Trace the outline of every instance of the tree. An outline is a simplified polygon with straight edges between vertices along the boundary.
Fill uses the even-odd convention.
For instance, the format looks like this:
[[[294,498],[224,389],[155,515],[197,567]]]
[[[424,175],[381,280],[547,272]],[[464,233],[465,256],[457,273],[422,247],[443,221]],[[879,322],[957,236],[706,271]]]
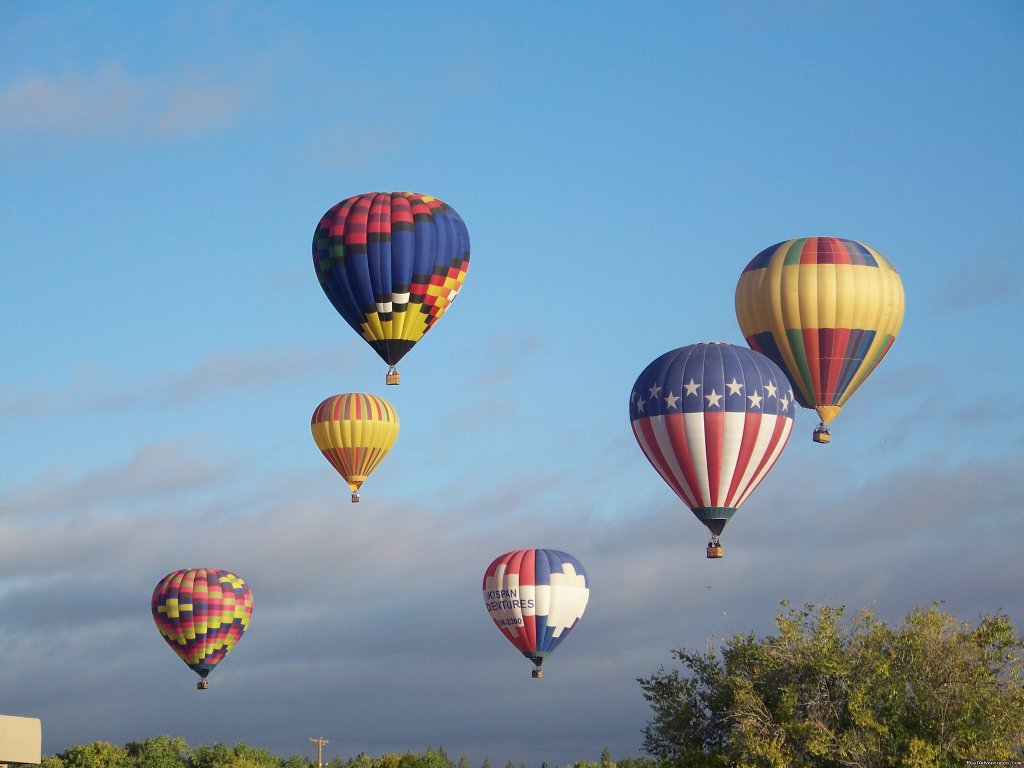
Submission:
[[[220,743],[212,745],[200,745],[189,751],[188,756],[188,768],[280,768],[283,762],[282,758],[274,755],[264,748],[256,748],[240,743],[233,747]]]
[[[188,750],[188,744],[184,739],[165,735],[161,735],[141,742],[131,742],[125,745],[125,751],[130,759],[132,768],[186,768],[186,754]]]
[[[413,756],[412,768],[452,768],[452,764],[443,748],[437,751],[429,748],[419,757]]]
[[[107,742],[98,741],[89,744],[72,746],[56,756],[61,762],[64,768],[129,768],[130,762],[129,757],[124,749]]]
[[[240,742],[234,748],[235,758],[230,768],[280,768],[283,760],[266,749],[251,747]]]
[[[1024,733],[1024,681],[1021,676],[1024,642],[1005,615],[983,616],[974,628],[933,606],[915,609],[900,626],[890,627],[865,610],[847,622],[844,608],[807,605],[801,610],[788,610],[784,601],[775,622],[778,632],[765,638],[737,635],[702,653],[683,648],[671,652],[684,670],[659,668],[651,677],[638,679],[655,716],[644,731],[644,749],[662,764],[675,767],[708,766],[842,768],[961,767],[971,760],[1020,760]]]
[[[338,757],[331,761],[332,768],[374,768],[374,759],[362,752],[345,762]]]
[[[235,760],[235,752],[233,748],[223,743],[217,743],[212,745],[201,744],[191,749],[188,754],[188,762],[189,768],[225,768]]]
[[[616,761],[617,768],[658,768],[658,764],[649,758],[635,757],[630,758],[626,758]]]

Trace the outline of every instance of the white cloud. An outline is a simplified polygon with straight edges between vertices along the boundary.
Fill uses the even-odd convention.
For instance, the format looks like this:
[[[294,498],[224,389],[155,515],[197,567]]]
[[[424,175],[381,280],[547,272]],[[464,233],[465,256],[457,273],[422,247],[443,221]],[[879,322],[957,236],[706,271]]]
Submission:
[[[1019,302],[1024,286],[1020,276],[1022,271],[1019,250],[1008,250],[996,253],[962,255],[956,260],[964,265],[951,274],[932,302],[939,310],[971,310],[987,307],[994,303]]]
[[[232,126],[252,101],[252,95],[249,90],[250,86],[237,83],[225,84],[197,82],[193,77],[172,86],[159,96],[164,110],[155,116],[149,127],[153,135],[171,137],[188,136],[227,129]]]
[[[355,506],[317,471],[264,475],[239,496],[236,478],[198,473],[188,453],[157,447],[90,479],[112,489],[109,497],[78,506],[72,498],[83,483],[69,478],[50,490],[56,505],[82,510],[73,522],[41,522],[26,510],[1,520],[0,605],[10,646],[20,661],[0,670],[0,690],[26,690],[23,707],[36,706],[51,724],[47,750],[104,737],[116,743],[186,730],[191,740],[260,742],[262,736],[324,731],[338,750],[418,751],[441,742],[455,755],[489,748],[492,762],[580,759],[581,752],[608,744],[616,757],[634,753],[649,712],[633,678],[648,675],[679,645],[700,646],[735,632],[769,632],[780,599],[874,606],[887,621],[938,598],[964,619],[1003,606],[1019,621],[1022,567],[1013,550],[1022,533],[1016,519],[1023,489],[1007,460],[876,474],[869,486],[844,488],[807,480],[807,467],[789,466],[749,500],[726,533],[726,560],[711,563],[703,557],[704,531],[653,474],[641,488],[619,490],[620,516],[592,515],[606,491],[562,478],[577,491],[575,504],[548,504],[557,476],[523,489],[514,477],[445,497],[390,495],[382,484]],[[593,594],[586,616],[538,682],[529,679],[529,666],[490,624],[479,594],[481,573],[493,557],[517,546],[555,546],[579,556],[591,575]],[[149,592],[166,571],[202,565],[233,568],[253,586],[256,604],[252,628],[211,682],[225,718],[207,727],[181,714],[195,695],[189,673],[161,642],[148,615]],[[505,735],[500,711],[523,712],[516,726],[546,733],[551,742],[525,749],[521,739]],[[544,722],[556,713],[570,739],[559,745]],[[1003,489],[984,509],[971,505],[985,488]],[[181,486],[174,494],[151,470],[159,465]],[[63,712],[63,702],[92,701],[86,710]],[[144,692],[155,690],[163,706],[149,706]],[[260,707],[235,707],[243,699]]]
[[[267,391],[284,382],[299,380],[323,366],[323,349],[297,345],[282,346],[266,346],[238,352],[214,352],[188,369],[170,372],[152,379],[132,380],[117,372],[92,368],[79,370],[72,381],[63,387],[20,392],[9,386],[0,392],[0,414],[10,418],[18,416],[34,418],[49,403],[60,402],[65,410],[103,412],[129,409],[140,405],[182,407],[227,394],[235,396],[244,391]]]
[[[156,139],[180,137],[220,131],[233,126],[254,99],[249,83],[204,82],[193,75],[170,80],[134,76],[126,72],[118,62],[108,62],[88,72],[72,70],[55,76],[38,74],[9,85],[0,92],[0,135],[40,135],[71,139]]]
[[[111,133],[122,134],[130,123],[137,123],[152,87],[143,81],[127,77],[118,64],[109,63],[86,75],[72,72],[56,77],[37,75],[10,86],[0,93],[0,133],[50,133],[61,136],[95,136]]]

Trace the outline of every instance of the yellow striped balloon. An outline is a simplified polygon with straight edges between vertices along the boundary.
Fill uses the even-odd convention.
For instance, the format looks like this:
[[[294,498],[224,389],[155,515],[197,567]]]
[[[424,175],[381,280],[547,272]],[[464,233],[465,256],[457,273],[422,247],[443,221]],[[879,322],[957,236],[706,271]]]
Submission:
[[[328,461],[348,483],[352,491],[352,502],[358,502],[360,487],[391,449],[398,435],[399,421],[396,412],[386,400],[375,395],[360,393],[346,393],[328,397],[314,411],[311,421],[312,436],[317,446]]]
[[[811,237],[784,241],[762,251],[744,269],[736,287],[735,304],[739,326],[749,346],[773,360],[787,373],[800,405],[816,410],[822,422],[814,433],[815,442],[829,442],[829,423],[887,353],[899,331],[904,315],[904,295],[902,282],[895,268],[881,253],[866,245],[852,240],[830,237]]]

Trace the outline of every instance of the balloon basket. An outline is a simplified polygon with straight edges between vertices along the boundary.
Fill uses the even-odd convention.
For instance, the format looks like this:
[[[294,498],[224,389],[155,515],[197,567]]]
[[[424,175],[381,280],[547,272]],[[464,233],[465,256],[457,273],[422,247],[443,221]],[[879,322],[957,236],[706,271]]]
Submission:
[[[399,373],[396,368],[391,368],[386,374],[386,385],[400,385],[400,377]]]
[[[706,555],[708,559],[721,559],[723,556],[723,549],[720,543],[716,539],[708,542]]]
[[[531,674],[532,678],[539,679],[543,677],[543,671],[539,668],[535,668]]]
[[[817,443],[826,444],[830,443],[831,438],[829,429],[823,426],[816,427],[813,433],[813,441]]]
[[[202,679],[197,682],[197,690],[205,690],[209,688],[209,683],[207,679]]]
[[[351,495],[351,502],[354,503],[359,503],[360,501],[360,496],[358,492],[353,492]]]

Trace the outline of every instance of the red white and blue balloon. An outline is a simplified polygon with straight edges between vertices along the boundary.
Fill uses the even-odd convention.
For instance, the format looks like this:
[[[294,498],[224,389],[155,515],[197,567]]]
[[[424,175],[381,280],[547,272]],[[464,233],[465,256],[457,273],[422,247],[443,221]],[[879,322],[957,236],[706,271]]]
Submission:
[[[788,441],[794,424],[795,400],[789,380],[776,364],[756,351],[725,343],[698,343],[667,352],[648,365],[636,381],[629,399],[630,419],[636,440],[653,467],[716,539],[736,511],[776,463]]]
[[[498,629],[522,654],[534,663],[533,678],[541,677],[541,664],[560,645],[580,621],[589,600],[589,580],[583,565],[572,555],[554,549],[520,549],[500,555],[486,569],[483,580],[483,595],[485,607]]]

